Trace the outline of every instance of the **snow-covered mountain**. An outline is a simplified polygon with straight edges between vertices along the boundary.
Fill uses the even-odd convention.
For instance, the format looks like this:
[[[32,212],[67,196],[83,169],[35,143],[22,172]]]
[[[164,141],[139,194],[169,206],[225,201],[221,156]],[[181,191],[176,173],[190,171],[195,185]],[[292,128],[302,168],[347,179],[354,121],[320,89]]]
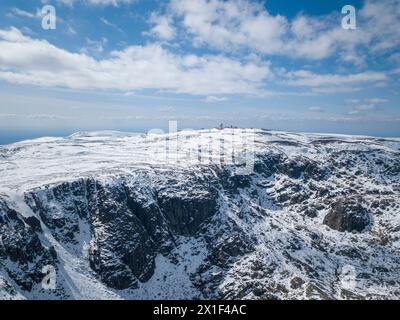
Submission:
[[[329,299],[400,298],[400,140],[350,136],[284,133],[265,130],[217,129],[198,131],[185,131],[170,135],[137,135],[111,132],[81,133],[65,138],[43,138],[0,147],[0,299],[268,299]],[[239,173],[251,154],[255,157],[250,174]],[[49,267],[54,269],[55,280],[43,281]]]

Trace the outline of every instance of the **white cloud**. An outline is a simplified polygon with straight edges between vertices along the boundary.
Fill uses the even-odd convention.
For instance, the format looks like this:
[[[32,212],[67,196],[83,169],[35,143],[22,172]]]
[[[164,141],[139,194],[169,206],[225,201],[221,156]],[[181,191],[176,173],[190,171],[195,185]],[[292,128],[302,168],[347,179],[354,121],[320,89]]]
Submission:
[[[233,49],[238,50],[248,50],[266,55],[281,55],[293,58],[322,59],[336,55],[344,61],[361,66],[365,63],[366,52],[370,52],[375,54],[388,49],[394,48],[400,44],[400,39],[397,35],[400,28],[400,1],[396,0],[381,1],[367,0],[358,15],[358,29],[349,31],[342,28],[340,21],[341,16],[337,13],[324,16],[313,17],[300,14],[291,20],[281,15],[273,15],[265,7],[263,3],[257,1],[239,0],[171,0],[164,21],[157,15],[162,22],[159,30],[168,30],[166,26],[173,24],[183,33],[185,39],[192,39],[194,46],[207,46],[229,52]],[[164,32],[160,32],[161,38]]]
[[[57,4],[62,4],[67,6],[72,7],[75,0],[56,0]],[[48,4],[52,2],[51,0],[41,0],[42,4]]]
[[[158,108],[159,113],[160,112],[167,113],[175,112],[176,110],[176,108],[172,106],[165,106]]]
[[[366,98],[361,100],[359,99],[352,99],[348,100],[349,103],[356,104],[353,108],[349,113],[350,115],[354,115],[365,114],[370,112],[377,111],[380,104],[383,104],[389,102],[389,100],[380,98]]]
[[[376,111],[376,105],[372,104],[362,104],[364,105],[359,105],[354,107],[349,113],[350,115],[354,115],[365,114],[369,112]]]
[[[151,44],[143,46],[132,46],[120,51],[113,51],[107,59],[97,60],[86,53],[73,53],[57,47],[44,40],[39,40],[24,36],[16,27],[8,30],[0,30],[0,79],[15,83],[32,84],[43,86],[58,86],[76,89],[111,89],[127,91],[132,91],[144,89],[154,89],[199,95],[249,94],[259,94],[262,90],[265,80],[272,75],[268,63],[257,61],[248,61],[244,63],[219,55],[198,56],[194,55],[178,55],[170,52],[157,44]]]
[[[398,35],[400,28],[400,0],[373,1],[367,1],[362,9],[359,13],[360,18],[363,19],[366,26],[365,32],[369,34],[371,40],[369,44],[372,52],[386,51],[388,49],[395,48],[400,45],[400,39]]]
[[[172,40],[175,36],[175,30],[172,24],[172,19],[170,16],[166,16],[154,14],[152,14],[150,20],[151,24],[153,24],[153,26],[150,31],[149,34],[151,34],[158,37],[163,40]]]
[[[373,105],[381,104],[389,102],[389,100],[388,99],[374,97],[374,98],[355,99],[347,99],[346,102],[353,104],[358,104],[363,102],[365,104],[375,104]]]
[[[378,98],[369,98],[364,100],[367,104],[381,104],[389,102],[389,100],[388,99]]]
[[[210,103],[221,102],[226,101],[229,99],[225,97],[209,96],[207,96],[205,100],[205,102]]]
[[[103,24],[116,30],[123,33],[123,30],[119,28],[116,24],[111,22],[107,19],[105,17],[101,17],[100,20]]]
[[[372,111],[376,110],[376,106],[373,104],[365,104],[363,105],[357,106],[356,105],[355,110],[360,111]]]
[[[324,109],[319,106],[311,106],[313,107],[309,107],[309,111],[314,112],[320,113],[324,111]]]
[[[67,25],[66,32],[67,34],[72,35],[72,36],[77,34],[77,32],[71,25]]]
[[[115,28],[116,28],[116,25],[108,21],[106,18],[102,17],[100,19],[102,23],[103,23],[108,26]]]
[[[117,6],[121,4],[130,4],[135,2],[137,0],[86,0],[89,4],[96,5],[105,5],[103,6],[110,5]]]
[[[15,118],[34,120],[62,120],[73,119],[73,117],[67,116],[62,116],[50,114],[16,114],[4,113],[0,113],[0,119],[2,118],[17,119]]]
[[[264,10],[262,5],[258,3],[241,0],[225,1],[215,0],[171,0],[170,6],[170,10],[173,14],[181,23],[184,29],[193,37],[193,41],[198,45],[206,44],[221,49],[225,49],[229,50],[233,47],[247,47],[256,49],[261,52],[266,53],[274,53],[279,51],[283,48],[282,36],[287,28],[287,20],[282,16],[271,16],[268,12]]]
[[[104,49],[108,42],[108,39],[104,37],[99,40],[92,40],[88,38],[86,38],[86,40],[87,46],[83,47],[80,51],[81,53],[98,55],[104,52]]]
[[[370,71],[346,75],[332,74],[316,74],[312,72],[305,70],[301,70],[293,72],[287,74],[289,80],[287,80],[287,84],[293,86],[319,87],[328,86],[338,86],[342,87],[371,82],[382,81],[386,80],[387,78],[385,74],[381,72],[376,72]]]
[[[396,69],[391,71],[391,74],[395,74],[396,75],[400,74],[400,68],[398,68]]]
[[[346,99],[345,101],[348,103],[354,104],[355,103],[359,103],[360,101],[360,99]]]
[[[110,5],[114,6],[118,6],[122,4],[130,4],[135,2],[138,0],[55,0],[57,1],[57,3],[72,7],[75,2],[80,1],[87,4],[94,5],[106,6]],[[42,0],[42,3],[49,3],[52,1],[50,0]]]
[[[37,14],[34,14],[30,12],[29,12],[15,7],[11,9],[11,12],[16,15],[29,18],[33,18],[32,19],[37,17]]]
[[[362,91],[362,87],[358,86],[343,86],[338,85],[334,86],[313,87],[311,91],[317,94],[329,94],[348,93],[353,93],[357,92]]]

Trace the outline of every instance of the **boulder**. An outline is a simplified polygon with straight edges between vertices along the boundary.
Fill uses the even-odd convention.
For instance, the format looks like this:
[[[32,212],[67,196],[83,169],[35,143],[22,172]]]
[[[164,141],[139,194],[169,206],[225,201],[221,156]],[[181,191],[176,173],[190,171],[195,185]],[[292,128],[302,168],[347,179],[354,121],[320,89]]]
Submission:
[[[324,217],[323,223],[333,229],[342,232],[358,232],[360,233],[368,230],[372,223],[372,218],[370,214],[366,208],[364,208],[359,199],[340,199],[333,204],[332,208],[328,214]]]

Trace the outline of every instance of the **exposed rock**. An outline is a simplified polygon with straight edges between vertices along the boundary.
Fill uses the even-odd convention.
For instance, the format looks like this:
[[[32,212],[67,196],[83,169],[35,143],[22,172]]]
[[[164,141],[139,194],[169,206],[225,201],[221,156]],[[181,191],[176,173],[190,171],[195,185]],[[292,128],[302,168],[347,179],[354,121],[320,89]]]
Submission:
[[[307,208],[304,212],[305,215],[311,218],[316,218],[318,215],[318,210],[315,208]]]
[[[305,282],[302,278],[298,277],[296,277],[292,279],[290,283],[291,284],[291,288],[294,289],[298,289],[302,287]]]
[[[40,283],[43,278],[42,268],[47,265],[51,265],[57,268],[58,263],[57,258],[52,249],[44,247],[35,231],[35,229],[25,224],[19,213],[14,210],[9,208],[4,202],[0,201],[0,272],[2,267],[17,285],[18,285],[24,290],[30,291],[35,285]],[[34,221],[32,218],[28,221]]]
[[[127,199],[124,187],[110,185],[104,186],[97,182],[95,188],[96,192],[91,195],[88,203],[91,213],[92,237],[90,244],[89,258],[92,269],[99,273],[100,276],[105,283],[114,288],[123,289],[136,286],[138,280],[142,281],[146,281],[153,275],[154,269],[154,261],[155,253],[153,241],[138,217],[127,206]]]
[[[361,204],[359,199],[350,198],[352,199],[341,199],[336,202],[333,206],[331,210],[325,217],[323,223],[335,230],[343,232],[347,231],[350,232],[363,232],[370,228],[372,223],[372,219],[370,214]]]

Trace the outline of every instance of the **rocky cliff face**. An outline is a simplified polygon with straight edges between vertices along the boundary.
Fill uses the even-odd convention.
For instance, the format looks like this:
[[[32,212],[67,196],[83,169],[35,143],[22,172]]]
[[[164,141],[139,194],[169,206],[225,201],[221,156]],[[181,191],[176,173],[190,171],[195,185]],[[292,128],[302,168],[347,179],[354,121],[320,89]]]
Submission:
[[[0,151],[0,278],[0,298],[103,299],[139,298],[262,299],[331,299],[400,298],[400,141],[360,137],[294,134],[257,130],[254,137],[254,168],[249,175],[235,175],[237,165],[219,161],[187,161],[188,150],[196,149],[203,140],[221,140],[226,136],[246,134],[240,128],[208,131],[178,133],[184,143],[176,162],[171,163],[157,156],[157,151],[171,138],[167,136],[137,136],[106,134],[75,135],[64,139],[40,139],[3,147]],[[55,287],[48,289],[43,284],[44,266],[53,266],[56,274]]]

